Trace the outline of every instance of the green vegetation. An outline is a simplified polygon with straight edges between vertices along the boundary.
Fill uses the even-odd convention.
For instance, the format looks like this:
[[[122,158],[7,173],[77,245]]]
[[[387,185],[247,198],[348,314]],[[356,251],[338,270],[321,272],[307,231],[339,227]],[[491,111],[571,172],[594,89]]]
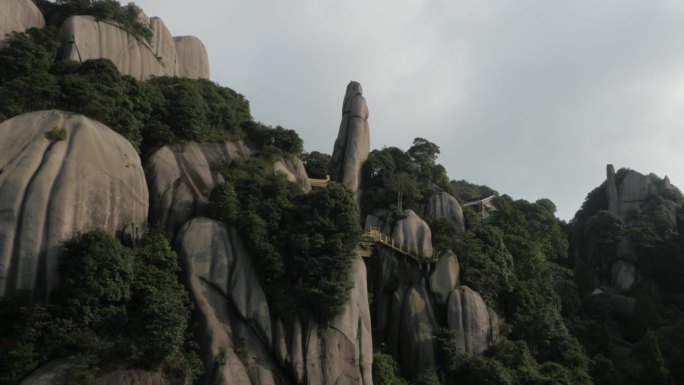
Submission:
[[[374,384],[381,385],[406,385],[408,382],[401,376],[398,364],[392,356],[384,353],[374,353],[373,358],[372,378]]]
[[[317,151],[313,151],[310,153],[303,153],[301,159],[305,167],[307,174],[310,178],[325,179],[329,175],[332,164],[331,165],[332,160],[330,154],[325,154]]]
[[[106,21],[115,23],[123,29],[140,39],[145,39],[148,43],[152,37],[152,32],[149,26],[142,23],[140,17],[141,9],[131,2],[123,6],[116,0],[57,0],[53,2],[48,0],[33,0],[43,13],[48,24],[54,26],[60,26],[69,17],[73,15],[88,15],[93,16],[99,21]]]
[[[340,313],[348,300],[352,283],[350,273],[356,245],[360,238],[360,232],[358,214],[352,193],[340,184],[332,184],[324,189],[316,189],[304,195],[298,185],[288,181],[284,175],[273,172],[267,159],[255,158],[248,161],[236,161],[222,169],[227,183],[217,185],[210,194],[214,217],[236,227],[255,261],[255,266],[267,296],[276,313],[287,318],[310,317],[324,324]]]
[[[55,291],[49,305],[33,303],[26,292],[0,299],[0,321],[7,326],[0,333],[0,344],[8,350],[0,358],[0,384],[15,384],[28,373],[52,359],[66,357],[71,364],[71,383],[94,383],[97,370],[121,367],[132,367],[173,372],[177,378],[191,381],[202,373],[201,362],[189,345],[187,330],[189,315],[189,297],[177,278],[178,269],[177,258],[164,236],[158,232],[151,232],[144,240],[140,248],[133,250],[127,248],[103,231],[97,230],[79,235],[64,243],[60,267],[61,283]]]
[[[0,117],[0,121],[28,112],[45,109],[60,109],[80,113],[103,123],[122,135],[145,154],[159,146],[187,141],[207,142],[243,138],[249,132],[259,139],[273,132],[285,131],[273,145],[296,154],[300,151],[295,144],[298,139],[295,133],[284,129],[274,129],[252,122],[247,101],[234,91],[206,80],[198,80],[162,77],[142,83],[129,76],[123,76],[108,59],[88,60],[83,63],[56,61],[61,41],[61,33],[56,27],[11,34],[8,47],[0,51]]]
[[[497,195],[499,193],[492,189],[487,186],[479,185],[472,184],[464,180],[457,181],[451,181],[449,184],[453,191],[455,196],[461,200],[465,202],[472,201],[481,198],[490,196],[494,194]]]
[[[66,140],[67,136],[67,131],[63,128],[53,127],[53,129],[52,129],[46,133],[45,132],[45,136],[50,142],[54,143],[54,142]]]
[[[411,209],[418,213],[422,212],[422,205],[431,192],[441,190],[450,191],[444,166],[435,162],[440,151],[438,146],[422,138],[415,138],[412,146],[405,152],[398,148],[392,147],[371,151],[362,171],[364,190],[361,199],[361,212],[366,215],[376,209],[389,208],[393,210]]]
[[[684,306],[681,299],[684,294],[684,285],[681,278],[684,273],[684,237],[680,229],[668,219],[672,204],[680,208],[682,201],[681,193],[676,188],[662,189],[663,181],[651,173],[649,178],[657,188],[639,207],[635,207],[621,217],[609,212],[605,184],[590,192],[568,227],[571,238],[570,250],[576,257],[574,263],[574,277],[578,290],[577,296],[585,296],[584,306],[570,306],[564,309],[567,324],[583,345],[591,361],[591,373],[596,384],[675,384],[684,382],[684,372],[681,365],[684,359]],[[634,265],[638,273],[637,283],[624,293],[614,292],[634,300],[634,310],[629,314],[615,312],[611,306],[612,297],[587,295],[598,286],[612,287],[614,263],[625,259]],[[622,181],[631,170],[622,168],[616,172],[616,184]],[[677,223],[682,210],[677,208]]]

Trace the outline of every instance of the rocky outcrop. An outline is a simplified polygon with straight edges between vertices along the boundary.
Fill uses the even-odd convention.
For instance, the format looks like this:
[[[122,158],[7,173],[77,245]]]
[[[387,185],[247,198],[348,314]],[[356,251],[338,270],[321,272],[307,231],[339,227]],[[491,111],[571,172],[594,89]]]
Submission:
[[[457,342],[463,351],[476,354],[481,354],[489,347],[495,343],[499,335],[499,319],[495,312],[487,307],[479,294],[471,289],[467,286],[460,286],[451,293],[449,297],[447,311],[448,327],[454,334]]]
[[[615,172],[613,164],[608,164],[606,168],[607,177],[606,182],[606,191],[608,206],[609,211],[619,216],[619,205],[618,201],[617,188],[615,180]]]
[[[30,28],[45,28],[45,23],[44,16],[32,0],[3,0],[0,4],[0,41],[4,40],[7,34],[14,32],[22,32]]]
[[[144,227],[147,221],[148,191],[139,157],[132,145],[117,133],[100,123],[78,114],[52,110],[35,112],[16,117],[0,124],[0,196],[0,291],[0,296],[24,289],[33,291],[36,298],[44,298],[57,284],[57,266],[60,242],[73,237],[76,233],[98,228],[123,238],[125,228],[134,233],[136,228]],[[51,141],[46,136],[47,132],[64,128],[66,136],[64,140]]]
[[[68,375],[73,366],[66,360],[54,360],[43,365],[30,374],[19,383],[19,385],[62,385],[67,383]]]
[[[176,244],[193,301],[199,315],[203,357],[208,375],[207,384],[285,384],[294,383],[317,384],[371,384],[372,343],[366,287],[366,273],[364,263],[358,259],[353,264],[354,287],[344,313],[336,318],[327,330],[321,330],[315,322],[285,321],[271,317],[268,303],[252,265],[252,260],[235,230],[207,218],[194,218],[185,224],[177,236]]]
[[[644,175],[632,170],[620,170],[621,175],[616,176],[613,165],[607,165],[607,177],[605,187],[609,211],[623,218],[623,220],[636,218],[648,203],[653,204],[649,199],[657,195],[665,198],[662,207],[647,207],[649,211],[660,210],[654,214],[662,217],[662,221],[665,225],[676,226],[676,211],[679,204],[668,200],[668,190],[674,189],[667,176],[661,180],[655,174]]]
[[[174,76],[173,68],[166,68],[157,58],[151,47],[145,41],[132,35],[111,22],[103,21],[97,21],[93,16],[72,16],[62,24],[64,45],[62,57],[67,60],[82,61],[103,58],[110,59],[122,74],[131,76],[139,80],[144,80],[156,76]]]
[[[451,221],[456,224],[461,231],[465,231],[465,225],[463,211],[457,200],[452,196],[445,192],[440,192],[431,195],[428,199],[425,209],[426,216],[431,219],[446,219]]]
[[[303,163],[298,158],[290,159],[282,158],[274,163],[273,167],[275,172],[283,173],[288,179],[291,182],[299,184],[304,192],[308,192],[312,189]]]
[[[93,16],[72,16],[65,21],[62,27],[64,47],[62,57],[67,60],[82,61],[93,59],[106,58],[111,60],[122,74],[132,76],[139,80],[145,80],[157,76],[176,76],[196,79],[201,78],[210,79],[208,54],[202,42],[194,36],[173,37],[161,18],[154,17],[147,21],[146,17],[141,17],[142,22],[148,22],[153,35],[149,43],[142,38],[134,36],[110,21],[97,21]]]
[[[434,270],[430,276],[429,281],[430,290],[435,296],[438,303],[443,305],[446,304],[449,297],[452,292],[458,286],[460,281],[459,276],[460,269],[457,257],[452,251],[448,251],[441,256],[435,266]]]
[[[412,252],[416,251],[416,255],[426,258],[431,258],[433,254],[431,231],[426,222],[419,217],[416,213],[411,210],[406,210],[406,217],[396,222],[392,234],[392,238],[396,241],[409,247]]]
[[[188,220],[195,216],[207,215],[208,201],[208,194],[215,185],[225,180],[218,170],[220,166],[234,159],[243,159],[251,156],[252,150],[247,144],[241,141],[221,143],[200,143],[192,142],[165,146],[152,153],[145,162],[145,172],[150,192],[150,222],[163,228],[173,235]]]
[[[372,305],[373,334],[376,340],[381,342],[379,348],[394,356],[405,375],[413,376],[435,365],[435,344],[434,337],[439,329],[430,293],[426,287],[424,272],[420,270],[412,260],[395,256],[389,249],[381,248],[371,257],[366,260],[368,267],[368,290],[374,298]]]
[[[342,118],[337,138],[335,143],[331,161],[332,166],[330,176],[333,181],[344,183],[351,191],[356,192],[361,188],[361,168],[368,156],[370,148],[370,141],[368,121],[368,110],[366,101],[362,94],[362,86],[357,82],[351,81],[347,87],[342,110]]]
[[[636,279],[636,268],[634,264],[620,260],[619,260],[612,264],[611,273],[611,285],[615,288],[622,292],[627,291],[635,283]]]
[[[178,59],[178,71],[175,76],[197,79],[210,79],[210,74],[209,61],[207,51],[201,40],[193,36],[180,36],[174,38],[175,48]]]
[[[165,73],[171,75],[178,75],[178,57],[173,36],[161,18],[155,17],[151,17],[148,22],[153,34],[150,44],[152,51],[155,55],[163,68]]]

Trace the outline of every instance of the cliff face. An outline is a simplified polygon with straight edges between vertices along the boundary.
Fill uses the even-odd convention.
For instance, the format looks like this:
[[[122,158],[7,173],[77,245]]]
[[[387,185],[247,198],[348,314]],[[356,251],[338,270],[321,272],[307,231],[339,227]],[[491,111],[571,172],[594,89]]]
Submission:
[[[30,28],[45,28],[45,20],[43,15],[34,3],[30,0],[3,0],[0,4],[0,42],[4,39],[6,34],[13,32],[22,32]]]
[[[72,16],[63,23],[63,59],[78,61],[102,58],[110,59],[122,74],[129,75],[139,80],[144,80],[158,76],[172,76],[210,79],[208,55],[203,43],[197,37],[187,36],[174,38],[162,20],[154,17],[147,21],[152,32],[152,38],[149,43],[142,38],[133,35],[111,22],[105,21],[97,21],[93,16]]]
[[[403,373],[410,377],[436,366],[435,350],[436,346],[435,336],[441,327],[451,330],[464,352],[479,354],[498,340],[499,322],[495,312],[486,305],[478,293],[465,286],[460,286],[458,258],[452,251],[439,256],[436,263],[430,265],[418,264],[410,258],[397,254],[386,248],[380,248],[367,260],[369,290],[374,300],[371,308],[375,341],[380,341],[388,353],[397,358]],[[412,211],[408,209],[406,218],[397,221],[392,231],[392,238],[415,248],[425,255],[433,256],[430,230],[426,223]],[[369,215],[373,227],[388,229],[388,223]]]
[[[122,137],[104,125],[81,115],[52,110],[35,112],[16,117],[0,124],[0,224],[0,296],[24,289],[32,291],[35,297],[44,299],[57,283],[57,266],[60,242],[70,238],[79,232],[99,228],[119,237],[133,240],[139,236],[146,225],[148,206],[148,191],[139,157],[132,145]],[[52,141],[45,135],[56,129],[64,129],[64,140]]]
[[[210,372],[206,383],[219,384],[284,384],[289,383],[322,384],[371,384],[372,343],[366,286],[366,273],[364,263],[358,258],[353,264],[354,287],[344,312],[324,331],[315,322],[298,320],[286,321],[271,316],[268,302],[260,286],[249,255],[236,231],[208,218],[194,218],[184,225],[177,236],[177,246],[191,294],[200,316],[203,359]]]

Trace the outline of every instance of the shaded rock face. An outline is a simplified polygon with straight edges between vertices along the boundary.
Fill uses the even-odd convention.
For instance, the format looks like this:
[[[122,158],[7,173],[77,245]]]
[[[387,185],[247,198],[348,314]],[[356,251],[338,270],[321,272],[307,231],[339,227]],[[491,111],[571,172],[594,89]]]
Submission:
[[[195,216],[207,215],[209,193],[215,185],[225,180],[218,170],[219,166],[231,160],[248,158],[252,153],[251,148],[242,141],[221,143],[202,143],[190,142],[181,144],[164,146],[149,156],[145,162],[145,171],[150,192],[150,223],[158,225],[173,235],[188,220]]]
[[[312,189],[303,163],[298,158],[288,159],[283,158],[275,162],[273,167],[275,172],[284,173],[290,182],[294,182],[299,184],[304,192],[308,192]]]
[[[29,375],[20,382],[19,385],[61,385],[66,384],[68,377],[68,373],[72,366],[67,360],[54,360],[43,365]]]
[[[461,231],[465,231],[465,223],[462,209],[457,200],[449,194],[445,192],[440,192],[430,196],[425,207],[425,213],[428,218],[433,219],[447,219],[456,224]]]
[[[3,0],[0,4],[0,41],[4,40],[6,35],[12,32],[22,32],[30,28],[45,28],[45,23],[44,16],[32,0]]]
[[[178,71],[175,76],[197,79],[210,79],[210,74],[209,61],[207,51],[201,40],[193,36],[182,36],[178,37],[174,37],[175,51],[176,49],[178,60]]]
[[[618,260],[612,265],[611,272],[611,285],[615,288],[623,292],[628,290],[633,285],[636,280],[636,268],[634,264],[620,260]]]
[[[382,247],[370,258],[366,260],[368,267],[368,290],[374,298],[372,306],[373,333],[377,341],[384,341],[384,350],[396,358],[405,375],[413,376],[435,365],[435,343],[434,336],[439,328],[422,270],[418,269],[412,261],[397,256]]]
[[[67,60],[82,61],[93,59],[106,58],[111,60],[122,74],[131,76],[139,80],[145,80],[154,76],[174,76],[173,68],[167,68],[162,65],[149,45],[115,25],[105,21],[97,21],[93,16],[72,16],[63,23],[63,38],[64,44],[62,57]]]
[[[435,296],[438,303],[442,304],[446,304],[448,299],[452,292],[460,283],[459,275],[460,269],[457,257],[453,252],[449,251],[441,256],[435,266],[435,269],[430,276],[429,281],[429,286],[431,291]]]
[[[343,103],[342,118],[337,138],[335,142],[331,163],[332,167],[330,175],[333,181],[344,183],[351,191],[356,192],[361,188],[361,167],[368,157],[370,146],[368,119],[368,110],[366,101],[362,94],[362,86],[357,82],[351,81],[347,87]]]
[[[227,228],[219,222],[199,217],[186,222],[177,236],[176,245],[193,301],[196,307],[200,323],[203,358],[208,372],[206,383],[217,384],[371,384],[372,343],[366,286],[366,271],[363,261],[357,259],[353,266],[354,287],[344,313],[336,318],[328,329],[323,331],[313,322],[285,322],[271,316],[267,300],[260,286],[249,255],[235,230]],[[235,350],[241,343],[249,348],[249,356],[240,360]]]
[[[0,296],[24,289],[33,291],[34,297],[44,299],[57,284],[58,246],[61,241],[72,238],[76,233],[98,228],[122,238],[124,229],[128,227],[129,233],[140,234],[147,221],[148,203],[148,191],[139,157],[132,145],[117,133],[100,123],[80,115],[61,111],[36,111],[0,123],[0,198]],[[44,136],[54,128],[66,129],[66,139],[52,142]]]
[[[499,332],[499,320],[494,311],[488,308],[479,294],[471,289],[467,286],[460,286],[450,294],[448,302],[447,314],[449,330],[453,332],[457,341],[466,352],[477,354],[483,353],[487,348],[495,343],[498,338]]]
[[[416,250],[418,255],[427,258],[432,257],[433,253],[431,238],[431,231],[426,222],[419,217],[416,213],[411,210],[406,210],[406,218],[397,221],[392,232],[392,238],[397,242],[405,244],[412,250]]]

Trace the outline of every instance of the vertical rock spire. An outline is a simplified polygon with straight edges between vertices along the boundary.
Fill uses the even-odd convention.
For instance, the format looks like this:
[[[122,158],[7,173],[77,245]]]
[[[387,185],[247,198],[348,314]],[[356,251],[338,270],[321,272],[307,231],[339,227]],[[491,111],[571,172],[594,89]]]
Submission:
[[[347,87],[343,103],[342,118],[332,157],[331,177],[333,181],[344,183],[349,189],[356,193],[360,189],[361,177],[361,168],[368,156],[370,147],[369,130],[367,121],[369,113],[361,85],[357,82],[351,81]]]
[[[607,175],[606,184],[606,191],[608,204],[608,208],[611,213],[618,215],[619,213],[618,196],[616,184],[615,179],[615,172],[613,164],[608,164],[606,168]]]

